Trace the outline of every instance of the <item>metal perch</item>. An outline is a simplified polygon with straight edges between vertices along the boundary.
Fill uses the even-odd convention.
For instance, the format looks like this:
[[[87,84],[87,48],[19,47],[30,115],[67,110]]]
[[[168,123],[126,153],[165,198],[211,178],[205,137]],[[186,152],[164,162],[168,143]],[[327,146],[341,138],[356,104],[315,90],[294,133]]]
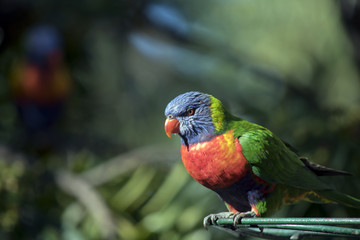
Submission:
[[[242,218],[241,223],[234,226],[232,219],[218,219],[213,227],[230,233],[238,237],[251,236],[266,239],[292,239],[297,240],[312,236],[352,238],[360,239],[360,218]]]

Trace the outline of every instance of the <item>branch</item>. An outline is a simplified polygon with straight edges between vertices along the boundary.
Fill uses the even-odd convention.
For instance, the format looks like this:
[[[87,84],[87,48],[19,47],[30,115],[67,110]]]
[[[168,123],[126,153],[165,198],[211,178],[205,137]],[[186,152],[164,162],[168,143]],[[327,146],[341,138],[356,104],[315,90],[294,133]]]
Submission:
[[[95,220],[98,224],[100,230],[102,234],[103,239],[115,239],[116,233],[116,226],[112,218],[111,213],[103,199],[91,185],[85,180],[80,177],[73,174],[65,170],[60,170],[55,175],[55,180],[58,186],[65,192],[75,197],[80,203],[84,205]]]
[[[172,163],[180,159],[180,154],[178,149],[176,150],[168,145],[158,145],[154,146],[150,146],[137,149],[117,156],[109,160],[102,164],[80,174],[81,178],[82,178],[92,186],[97,186],[105,183],[119,176],[136,168],[141,165],[151,163],[163,163],[167,164]]]

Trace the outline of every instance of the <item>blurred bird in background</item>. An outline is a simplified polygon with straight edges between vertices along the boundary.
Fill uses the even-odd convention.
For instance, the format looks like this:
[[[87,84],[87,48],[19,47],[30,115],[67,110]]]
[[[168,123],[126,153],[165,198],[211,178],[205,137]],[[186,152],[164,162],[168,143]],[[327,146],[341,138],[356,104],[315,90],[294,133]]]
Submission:
[[[50,25],[38,25],[28,30],[25,35],[24,40],[24,54],[13,65],[10,77],[10,86],[14,101],[16,105],[20,121],[25,131],[25,142],[36,147],[49,147],[53,142],[55,137],[53,127],[60,117],[63,110],[65,101],[69,95],[71,87],[71,79],[63,58],[63,44],[61,35],[55,28]]]

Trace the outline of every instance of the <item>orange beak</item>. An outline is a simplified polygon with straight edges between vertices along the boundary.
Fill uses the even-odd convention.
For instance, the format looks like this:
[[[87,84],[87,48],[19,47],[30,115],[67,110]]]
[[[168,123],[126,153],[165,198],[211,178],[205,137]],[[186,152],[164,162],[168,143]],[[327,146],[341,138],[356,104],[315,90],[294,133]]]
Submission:
[[[165,126],[164,124],[166,135],[170,138],[171,138],[171,134],[174,133],[180,133],[180,128],[179,130],[180,125],[179,121],[176,119],[175,118],[171,119],[167,118],[165,122]]]

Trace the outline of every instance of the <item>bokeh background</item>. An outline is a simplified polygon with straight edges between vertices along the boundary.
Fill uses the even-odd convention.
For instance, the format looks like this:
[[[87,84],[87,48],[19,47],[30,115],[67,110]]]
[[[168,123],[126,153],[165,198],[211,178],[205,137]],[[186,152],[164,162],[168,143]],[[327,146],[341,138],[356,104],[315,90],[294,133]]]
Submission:
[[[190,0],[158,1],[97,0],[87,1],[1,0],[0,5],[0,239],[86,240],[99,239],[231,239],[230,235],[212,229],[205,231],[202,227],[202,220],[207,214],[226,210],[216,195],[191,179],[181,164],[178,138],[168,139],[163,131],[164,110],[168,102],[180,93],[192,90],[207,92],[222,100],[232,113],[265,126],[298,149],[301,154],[320,164],[352,172],[355,177],[338,177],[324,180],[346,193],[360,198],[360,6],[358,1],[305,0],[301,1],[274,0],[242,1]],[[360,211],[337,205],[300,204],[283,208],[275,216],[360,217]]]

